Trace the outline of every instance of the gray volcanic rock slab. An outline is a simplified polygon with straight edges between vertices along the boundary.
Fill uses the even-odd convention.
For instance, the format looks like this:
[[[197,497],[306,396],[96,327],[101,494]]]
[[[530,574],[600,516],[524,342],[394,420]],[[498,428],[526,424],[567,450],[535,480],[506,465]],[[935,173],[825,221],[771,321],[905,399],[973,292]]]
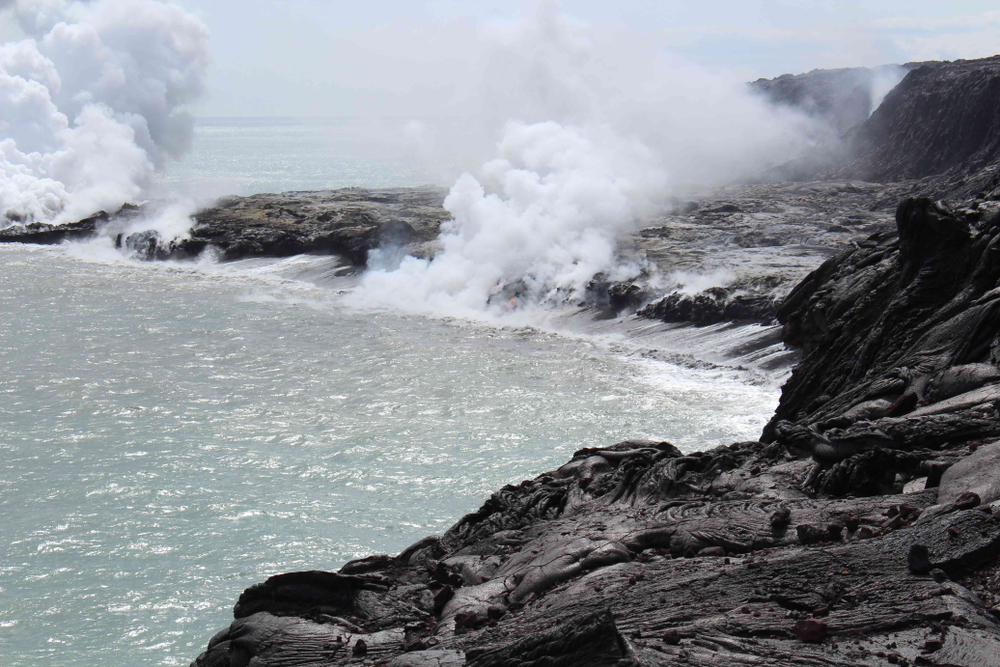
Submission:
[[[218,248],[226,260],[249,256],[283,256],[308,252],[326,252],[344,255],[357,265],[365,265],[370,250],[382,246],[409,247],[413,254],[420,254],[419,245],[433,241],[438,235],[442,223],[451,217],[441,206],[447,191],[439,188],[394,188],[375,190],[352,188],[330,191],[294,192],[225,198],[212,207],[198,212],[190,239],[177,245],[175,253],[194,253],[209,245]]]
[[[460,651],[434,650],[424,650],[415,652],[405,653],[394,658],[388,663],[386,667],[463,667],[466,663],[464,654]]]
[[[980,447],[973,453],[946,470],[941,478],[938,500],[941,504],[952,503],[964,493],[976,493],[983,504],[1000,499],[1000,443],[994,443]]]
[[[544,630],[533,633],[513,643],[507,642],[465,652],[469,667],[526,667],[543,664],[555,667],[592,667],[635,666],[634,651],[621,636],[609,608],[599,611],[570,616],[561,622],[552,624]]]

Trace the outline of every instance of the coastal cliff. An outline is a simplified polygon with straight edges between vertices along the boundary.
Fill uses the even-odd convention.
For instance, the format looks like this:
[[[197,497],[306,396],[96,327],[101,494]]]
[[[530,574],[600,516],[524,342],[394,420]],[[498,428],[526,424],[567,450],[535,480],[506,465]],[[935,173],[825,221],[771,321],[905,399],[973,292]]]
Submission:
[[[1000,55],[990,58],[965,61],[921,63],[919,67],[913,67],[865,122],[858,126],[850,139],[853,159],[840,173],[869,181],[886,182],[930,178],[921,186],[935,196],[986,197],[997,190],[1000,179],[1000,109],[997,104],[1000,93]]]
[[[761,440],[685,455],[666,442],[626,442],[604,449],[581,450],[563,467],[499,492],[441,536],[426,538],[395,556],[375,556],[349,563],[338,572],[301,572],[275,576],[241,594],[231,626],[217,634],[194,664],[199,667],[233,667],[298,664],[456,665],[864,665],[903,664],[994,665],[1000,650],[1000,377],[996,362],[1000,347],[1000,217],[958,214],[931,200],[906,199],[898,207],[894,232],[878,233],[825,262],[790,293],[778,310],[787,343],[803,348],[803,360],[783,390],[781,405]]]
[[[983,59],[909,63],[894,68],[903,76],[875,107],[875,89],[890,70],[885,67],[822,70],[752,82],[751,88],[775,104],[792,107],[830,124],[842,138],[842,144],[824,149],[823,155],[815,155],[784,171],[798,173],[802,179],[855,179],[886,184],[909,184],[909,194],[938,198],[995,199],[1000,190],[1000,91],[1000,55]]]

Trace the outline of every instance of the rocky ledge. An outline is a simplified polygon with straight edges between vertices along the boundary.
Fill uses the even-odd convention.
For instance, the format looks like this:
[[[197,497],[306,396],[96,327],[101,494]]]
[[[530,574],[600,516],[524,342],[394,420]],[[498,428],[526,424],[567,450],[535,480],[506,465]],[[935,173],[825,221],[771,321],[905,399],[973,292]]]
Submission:
[[[284,573],[244,591],[234,609],[235,622],[212,638],[196,667],[365,664],[398,667],[562,665],[996,665],[1000,650],[1000,252],[1000,218],[957,213],[931,200],[906,199],[896,211],[897,230],[880,232],[829,259],[796,287],[777,309],[786,343],[802,347],[804,357],[783,390],[780,407],[760,440],[687,455],[665,442],[624,442],[605,449],[581,450],[562,468],[500,491],[441,536],[425,538],[396,556],[374,556],[349,563],[338,572]]]
[[[392,246],[405,247],[410,254],[425,255],[420,246],[436,240],[442,223],[450,217],[441,205],[447,190],[427,186],[423,188],[395,188],[376,190],[353,188],[330,191],[296,192],[227,198],[196,214],[190,238],[165,249],[166,254],[197,254],[208,245],[217,248],[224,259],[237,259],[248,256],[287,256],[310,252],[334,253],[343,255],[356,265],[363,266],[373,248]]]
[[[189,237],[166,242],[156,231],[129,232],[129,224],[152,207],[126,205],[114,214],[101,212],[79,222],[60,225],[33,223],[0,229],[0,242],[51,244],[103,234],[115,237],[118,247],[128,248],[134,256],[144,259],[183,259],[197,256],[207,248],[213,248],[224,261],[253,256],[282,257],[305,253],[325,253],[341,255],[356,266],[365,266],[370,250],[381,247],[399,247],[416,256],[432,254],[431,248],[449,214],[441,207],[447,190],[435,187],[374,189],[352,188],[328,191],[302,191],[223,198],[210,207],[196,212]]]

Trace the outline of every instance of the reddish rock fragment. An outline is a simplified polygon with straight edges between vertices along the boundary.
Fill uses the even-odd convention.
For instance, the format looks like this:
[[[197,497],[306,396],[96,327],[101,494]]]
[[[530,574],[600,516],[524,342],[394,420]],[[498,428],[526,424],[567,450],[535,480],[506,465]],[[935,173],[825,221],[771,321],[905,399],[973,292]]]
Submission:
[[[799,640],[808,643],[816,643],[820,642],[829,635],[827,623],[813,619],[804,619],[796,622],[791,630]]]

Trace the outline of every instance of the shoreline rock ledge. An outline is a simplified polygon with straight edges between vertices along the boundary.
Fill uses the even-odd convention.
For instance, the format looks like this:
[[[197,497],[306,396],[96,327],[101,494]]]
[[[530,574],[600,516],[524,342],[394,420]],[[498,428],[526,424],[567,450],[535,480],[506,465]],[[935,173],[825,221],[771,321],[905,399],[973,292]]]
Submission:
[[[1000,664],[1000,446],[1000,216],[978,218],[926,199],[906,199],[897,208],[897,232],[878,233],[829,259],[789,294],[778,310],[785,340],[805,352],[762,439],[685,455],[667,442],[624,442],[607,448],[580,450],[561,468],[499,491],[442,535],[423,539],[396,556],[377,555],[348,563],[338,572],[283,573],[244,591],[235,607],[233,623],[212,638],[196,667],[363,664],[414,667],[733,665],[940,665],[993,666]]]

